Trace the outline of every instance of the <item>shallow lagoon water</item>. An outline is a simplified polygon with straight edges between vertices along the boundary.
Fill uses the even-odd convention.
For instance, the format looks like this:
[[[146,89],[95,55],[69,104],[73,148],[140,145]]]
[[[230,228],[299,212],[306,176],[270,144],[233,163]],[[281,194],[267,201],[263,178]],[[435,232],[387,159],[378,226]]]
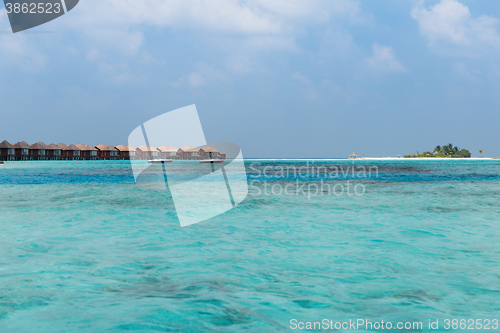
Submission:
[[[163,332],[267,332],[290,331],[290,320],[307,321],[363,319],[375,321],[421,321],[426,325],[429,319],[499,319],[500,308],[500,161],[359,161],[247,160],[248,178],[252,185],[249,196],[236,208],[210,220],[184,228],[180,227],[168,192],[147,191],[136,186],[128,162],[8,162],[0,167],[0,332]],[[321,192],[314,195],[264,192],[266,186],[296,184],[317,184],[322,181],[330,185],[363,184],[364,195],[334,195]],[[329,178],[305,171],[303,176],[280,172],[302,166],[325,166],[329,172],[338,168],[375,166],[378,172],[368,177],[347,173]],[[181,169],[185,161],[175,165]]]

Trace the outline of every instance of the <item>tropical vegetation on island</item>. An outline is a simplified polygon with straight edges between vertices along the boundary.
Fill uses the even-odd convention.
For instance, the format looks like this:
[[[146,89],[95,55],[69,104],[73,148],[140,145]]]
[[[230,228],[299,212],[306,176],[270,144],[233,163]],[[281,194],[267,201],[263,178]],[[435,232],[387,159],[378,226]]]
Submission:
[[[404,155],[404,158],[471,158],[471,153],[466,149],[460,149],[456,146],[453,146],[450,142],[448,145],[442,146],[436,146],[433,151],[434,152],[425,151],[420,154],[417,150],[417,154]]]

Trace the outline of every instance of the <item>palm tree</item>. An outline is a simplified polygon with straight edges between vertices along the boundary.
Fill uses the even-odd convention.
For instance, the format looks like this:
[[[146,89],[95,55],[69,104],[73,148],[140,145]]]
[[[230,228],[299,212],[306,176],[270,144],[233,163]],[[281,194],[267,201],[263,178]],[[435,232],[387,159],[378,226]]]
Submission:
[[[479,157],[482,157],[482,151],[483,153],[482,149],[479,149],[479,152],[481,156]]]
[[[435,147],[434,151],[439,153],[440,150],[441,152],[442,147],[438,145],[438,146]]]
[[[449,150],[450,150],[449,146],[443,146],[442,149],[443,151],[445,156],[447,156],[449,154]]]

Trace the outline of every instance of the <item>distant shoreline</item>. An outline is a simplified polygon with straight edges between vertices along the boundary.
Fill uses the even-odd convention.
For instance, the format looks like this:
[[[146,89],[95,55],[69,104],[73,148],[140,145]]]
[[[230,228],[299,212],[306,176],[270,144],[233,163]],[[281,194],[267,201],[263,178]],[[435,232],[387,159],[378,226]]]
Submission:
[[[500,159],[500,158],[485,157],[465,158],[416,158],[380,157],[362,157],[360,158],[244,158],[244,160],[282,160],[280,161],[289,160],[291,161],[296,160],[314,160],[318,161],[319,160],[330,161],[334,160],[335,161],[355,161],[372,160],[376,161],[377,160],[398,160],[402,161],[423,160],[437,160],[441,161],[458,160],[491,160]]]
[[[357,158],[355,159],[376,160],[490,160],[495,158],[489,157],[479,157],[471,158],[473,157],[461,158],[447,158],[427,157],[403,158],[393,157],[392,157],[366,157],[362,158]]]
[[[457,160],[461,161],[500,160],[500,158],[485,157],[481,158],[476,157],[474,158],[414,158],[380,157],[363,157],[361,158],[244,158],[242,159],[238,158],[234,161],[248,161],[246,162],[255,161],[347,161],[355,162],[353,161],[424,161],[450,161]],[[77,161],[73,160],[57,160],[11,161],[6,161],[6,164],[29,163],[37,163],[44,162],[42,163],[57,162],[122,162],[130,162],[130,160],[124,159],[119,160],[96,160],[92,161],[88,160],[81,160]],[[181,162],[196,162],[200,160],[174,160],[176,163]],[[134,160],[137,162],[147,162],[147,160]],[[4,163],[1,161],[0,165]]]

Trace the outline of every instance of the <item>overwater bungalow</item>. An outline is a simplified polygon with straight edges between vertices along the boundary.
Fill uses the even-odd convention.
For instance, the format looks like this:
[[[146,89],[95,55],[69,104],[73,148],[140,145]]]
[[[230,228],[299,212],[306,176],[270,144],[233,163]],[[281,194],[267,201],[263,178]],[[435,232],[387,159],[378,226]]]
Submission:
[[[177,153],[179,149],[175,147],[171,146],[163,146],[165,145],[158,147],[159,154],[160,158],[173,159],[177,158]]]
[[[15,160],[21,161],[28,160],[29,158],[29,149],[30,145],[24,141],[20,142],[13,144],[13,146],[15,150]]]
[[[58,146],[52,143],[46,147],[46,155],[48,160],[60,160],[62,156],[62,149]]]
[[[137,152],[143,160],[144,159],[153,159],[158,158],[158,154],[159,152],[157,148],[152,146],[140,145],[142,146],[137,147]]]
[[[118,151],[115,147],[108,145],[102,144],[100,144],[94,147],[99,150],[98,151],[98,156],[100,159],[113,160],[117,159],[118,157]]]
[[[75,145],[62,143],[56,144],[52,143],[48,145],[40,142],[30,145],[24,141],[15,143],[11,145],[7,140],[0,143],[0,161],[53,160],[94,160],[143,159],[153,160],[164,159],[181,159],[192,160],[215,159],[225,159],[227,156],[215,148],[210,146],[205,146],[201,148],[190,146],[184,146],[180,148],[164,145],[157,147],[143,145],[136,147],[125,145],[118,145],[115,147],[108,145],[100,144],[95,147],[80,143]]]
[[[180,159],[191,160],[196,159],[200,159],[200,148],[189,146],[184,146],[178,149],[177,156]]]
[[[46,158],[46,150],[47,146],[42,142],[37,142],[39,143],[32,144],[29,148],[30,156],[30,160],[45,160]]]
[[[118,157],[121,159],[137,159],[137,152],[136,154],[137,148],[133,146],[122,145],[118,145],[114,147],[118,150]]]
[[[220,151],[213,147],[209,146],[205,146],[200,149],[200,158],[203,159],[218,159],[220,154]]]
[[[63,150],[62,148],[62,157],[67,160],[77,160],[81,159],[81,151],[79,148],[72,144],[69,144],[71,145],[67,145]]]
[[[14,146],[9,143],[8,141],[4,140],[4,141],[0,143],[0,161],[10,161],[15,159],[15,150]]]
[[[57,144],[56,146],[60,148],[62,150],[68,146],[68,145],[65,144],[61,142],[62,143]]]
[[[80,157],[83,159],[95,160],[98,159],[98,149],[90,145],[87,145],[79,143],[80,144],[76,144],[75,146],[80,149]]]

